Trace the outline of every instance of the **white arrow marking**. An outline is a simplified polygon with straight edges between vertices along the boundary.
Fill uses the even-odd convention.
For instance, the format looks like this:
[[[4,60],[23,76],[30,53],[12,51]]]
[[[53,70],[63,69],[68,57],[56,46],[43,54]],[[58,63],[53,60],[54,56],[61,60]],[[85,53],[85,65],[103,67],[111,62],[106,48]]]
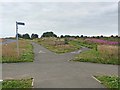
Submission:
[[[72,53],[77,53],[75,54],[81,53],[82,50],[77,51],[71,52]]]
[[[41,50],[37,53],[45,53],[45,52]]]

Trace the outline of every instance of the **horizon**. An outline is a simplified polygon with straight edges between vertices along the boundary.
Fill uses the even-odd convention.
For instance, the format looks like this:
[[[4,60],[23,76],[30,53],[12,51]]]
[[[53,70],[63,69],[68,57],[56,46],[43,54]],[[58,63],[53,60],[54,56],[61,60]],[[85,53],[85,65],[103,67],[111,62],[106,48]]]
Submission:
[[[95,37],[99,36],[99,37],[103,36],[104,37],[111,37],[111,35],[106,35],[108,36],[102,35],[96,35],[92,36],[91,34],[91,36],[85,35],[82,36],[86,37],[84,36],[91,37]],[[39,39],[40,38],[42,37],[40,36],[43,36],[36,33],[32,33],[32,34],[27,33],[23,33],[26,34],[30,34],[29,35],[31,38],[31,35],[33,34],[37,34]],[[0,37],[1,38],[17,38],[14,36],[8,36],[6,37]],[[69,35],[70,36],[77,36],[81,37],[81,35]],[[115,38],[116,36],[120,37],[119,35],[113,35]],[[53,32],[53,33],[57,35],[57,37],[60,37],[61,35],[58,36],[57,34]],[[65,35],[62,36],[68,35],[67,34],[66,33]],[[19,34],[24,35],[20,33],[19,33]]]

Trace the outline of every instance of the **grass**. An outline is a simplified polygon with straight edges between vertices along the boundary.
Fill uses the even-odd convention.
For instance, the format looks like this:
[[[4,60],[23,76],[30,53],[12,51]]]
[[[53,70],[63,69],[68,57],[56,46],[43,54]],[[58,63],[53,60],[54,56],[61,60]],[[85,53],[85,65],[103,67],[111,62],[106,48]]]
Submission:
[[[6,80],[2,82],[2,86],[3,90],[5,88],[32,88],[32,79],[22,79],[18,80]]]
[[[82,53],[76,56],[74,60],[73,61],[88,62],[96,63],[109,64],[119,64],[118,59],[118,46],[104,45],[98,45],[97,50],[96,49],[92,49],[88,51]]]
[[[101,82],[105,87],[113,89],[114,88],[115,89],[116,87],[116,90],[118,90],[118,87],[120,90],[120,78],[115,76],[95,76],[95,78],[97,78],[100,82],[101,80]]]
[[[37,39],[36,42],[41,45],[53,52],[60,54],[60,53],[64,53],[71,52],[77,50],[81,48],[81,45],[78,45],[78,44],[74,42],[68,41],[68,44],[66,44],[64,43],[65,39],[49,38],[44,38],[46,39]]]
[[[19,40],[19,48],[20,54],[18,57],[16,50],[17,52],[16,43],[17,42],[10,43],[6,45],[4,45],[6,44],[2,45],[2,61],[0,62],[5,63],[9,63],[24,62],[32,62],[34,57],[33,52],[33,48],[31,44],[28,40]]]

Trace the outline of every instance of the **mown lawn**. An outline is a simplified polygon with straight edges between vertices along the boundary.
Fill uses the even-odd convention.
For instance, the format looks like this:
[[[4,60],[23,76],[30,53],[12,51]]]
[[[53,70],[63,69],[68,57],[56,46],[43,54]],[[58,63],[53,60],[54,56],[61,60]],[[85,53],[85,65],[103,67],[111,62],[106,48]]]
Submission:
[[[8,88],[32,88],[32,79],[22,79],[18,80],[6,80],[2,82],[2,87],[3,89]]]
[[[113,90],[116,90],[114,89],[118,90],[120,89],[120,82],[120,78],[119,78],[115,76],[95,76],[95,78],[97,78],[100,82],[101,80],[101,82],[105,87],[110,88]],[[119,88],[119,89],[118,89],[118,88]]]
[[[0,62],[5,63],[9,63],[24,62],[32,62],[34,58],[33,50],[33,46],[31,45],[30,41],[26,40],[19,40],[19,53],[20,51],[19,57],[17,53],[16,42],[10,43],[6,45],[4,45],[6,44],[2,45],[2,61]]]
[[[72,61],[86,62],[98,63],[107,64],[111,64],[118,65],[119,64],[118,57],[118,53],[119,55],[118,50],[118,46],[104,45],[98,45],[97,50],[93,49],[89,50],[90,51],[83,52],[76,56],[74,60]]]

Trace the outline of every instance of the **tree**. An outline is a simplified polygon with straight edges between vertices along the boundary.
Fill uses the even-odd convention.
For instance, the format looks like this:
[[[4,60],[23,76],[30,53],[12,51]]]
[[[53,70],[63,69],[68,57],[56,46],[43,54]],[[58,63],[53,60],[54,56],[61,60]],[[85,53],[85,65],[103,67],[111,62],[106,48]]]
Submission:
[[[22,35],[18,33],[18,37],[21,38],[22,38]]]
[[[72,36],[68,35],[63,36],[66,38],[70,38]]]
[[[60,38],[64,38],[63,34],[62,36],[61,34]]]
[[[52,32],[47,32],[43,33],[44,34],[40,37],[57,37],[57,35]]]
[[[30,39],[30,37],[28,33],[24,34],[23,33],[23,38],[26,39]]]
[[[99,36],[95,37],[99,39],[101,37]]]
[[[118,37],[118,35],[114,36],[117,37]]]
[[[79,38],[78,34],[76,37],[75,35],[75,38]],[[73,37],[74,37],[74,36],[73,35]]]
[[[112,34],[111,37],[114,37]]]
[[[101,35],[101,38],[105,36]]]
[[[83,35],[81,35],[81,38],[83,38]]]
[[[36,34],[32,34],[31,36],[31,40],[32,39],[38,38],[38,35]]]

